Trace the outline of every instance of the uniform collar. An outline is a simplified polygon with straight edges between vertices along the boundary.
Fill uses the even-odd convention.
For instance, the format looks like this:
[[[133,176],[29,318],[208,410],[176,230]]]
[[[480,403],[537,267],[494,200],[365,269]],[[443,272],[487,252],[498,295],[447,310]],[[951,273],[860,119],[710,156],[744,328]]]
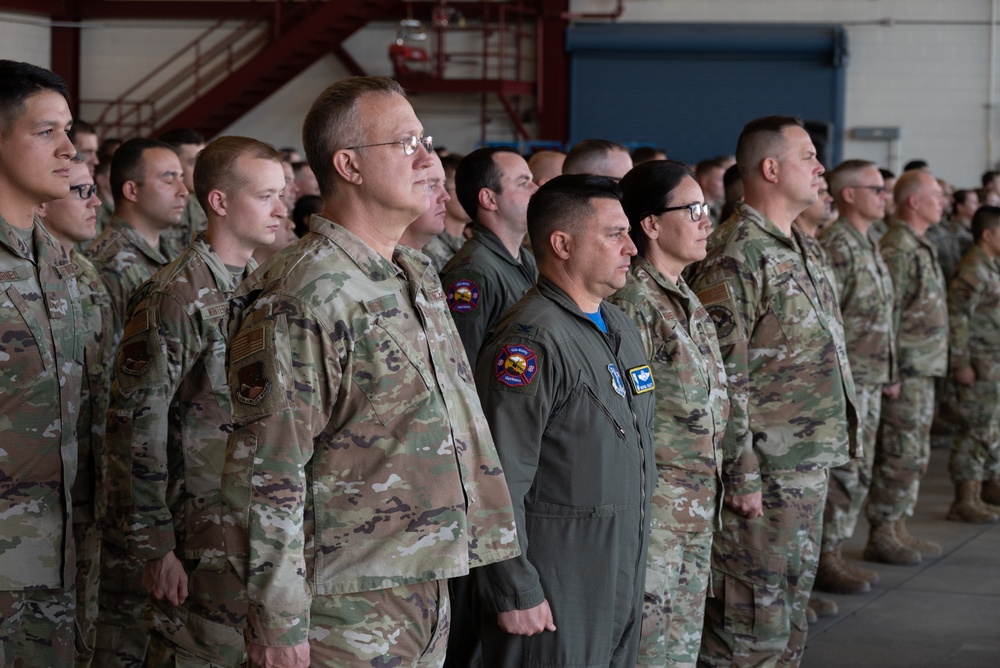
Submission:
[[[159,264],[164,265],[169,262],[166,254],[161,252],[160,248],[153,248],[149,243],[134,227],[118,216],[114,216],[111,222],[111,228],[117,231],[146,256]]]
[[[311,218],[310,231],[328,238],[345,253],[371,281],[383,281],[404,273],[411,278],[419,278],[422,282],[433,266],[422,253],[401,245],[396,246],[393,253],[394,263],[388,261],[358,237],[342,226],[315,213]]]
[[[473,234],[472,239],[477,241],[504,261],[514,266],[520,266],[521,262],[513,257],[498,236],[481,223],[474,221],[472,230]],[[520,256],[523,260],[523,251]]]
[[[212,273],[218,288],[224,292],[233,292],[238,285],[238,280],[226,266],[222,260],[212,248],[205,237],[204,232],[199,232],[191,244],[191,250],[201,257]],[[246,267],[247,275],[257,269],[257,262],[251,257]]]
[[[795,241],[793,237],[801,234],[796,235],[796,229],[793,225],[791,236],[787,235],[765,216],[749,205],[744,202],[737,202],[735,208],[735,213],[742,218],[749,220],[763,231],[789,247],[795,250]]]

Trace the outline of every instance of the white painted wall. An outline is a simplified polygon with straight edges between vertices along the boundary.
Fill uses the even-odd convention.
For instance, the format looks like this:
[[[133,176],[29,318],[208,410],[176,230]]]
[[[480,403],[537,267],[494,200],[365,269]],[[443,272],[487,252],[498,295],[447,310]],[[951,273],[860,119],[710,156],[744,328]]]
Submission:
[[[976,185],[980,172],[1000,158],[1000,135],[995,117],[990,128],[990,20],[993,0],[674,0],[626,0],[622,22],[716,22],[819,23],[846,26],[850,52],[846,75],[845,157],[869,158],[891,167],[916,157],[927,159],[936,173],[961,186]],[[201,22],[107,22],[88,24],[83,33],[82,92],[84,98],[107,97],[121,91],[209,25]],[[348,73],[335,57],[326,56],[232,126],[226,132],[252,135],[279,145],[300,146],[300,123],[313,98],[326,86]],[[413,96],[412,101],[426,129],[439,143],[461,152],[471,150],[480,133],[479,96]],[[0,14],[0,56],[49,65],[49,32],[36,18]],[[386,50],[395,35],[394,25],[377,22],[355,35],[345,47],[368,72],[390,74]],[[851,140],[850,129],[861,126],[899,126],[903,132],[897,155],[891,157],[887,143]],[[495,99],[488,110],[490,139],[511,139],[510,123]],[[571,0],[573,12],[607,12],[615,8],[615,0]],[[1000,82],[1000,66],[993,70],[994,85]]]

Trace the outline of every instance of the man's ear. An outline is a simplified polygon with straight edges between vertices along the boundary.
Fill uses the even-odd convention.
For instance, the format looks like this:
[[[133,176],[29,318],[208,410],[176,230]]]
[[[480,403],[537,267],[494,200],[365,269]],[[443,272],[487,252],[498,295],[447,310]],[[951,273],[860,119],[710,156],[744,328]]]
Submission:
[[[360,168],[357,153],[348,149],[343,149],[334,153],[332,160],[333,167],[336,174],[346,181],[354,185],[361,185],[363,182],[363,178],[360,172]]]
[[[552,232],[549,238],[549,243],[552,250],[555,255],[562,260],[568,260],[572,244],[572,236],[566,232],[561,230],[557,230]]]
[[[210,208],[214,211],[216,215],[223,217],[227,215],[228,203],[228,199],[226,195],[223,191],[215,189],[208,194],[208,201]]]

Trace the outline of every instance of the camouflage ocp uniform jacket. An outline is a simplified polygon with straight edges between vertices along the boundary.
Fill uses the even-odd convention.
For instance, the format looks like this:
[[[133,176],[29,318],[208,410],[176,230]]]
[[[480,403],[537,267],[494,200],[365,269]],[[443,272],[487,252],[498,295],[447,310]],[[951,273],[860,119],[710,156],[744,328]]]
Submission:
[[[223,553],[224,533],[222,522],[220,483],[231,419],[231,402],[225,367],[226,341],[229,317],[228,300],[237,287],[237,280],[201,234],[186,252],[142,285],[132,299],[125,331],[115,365],[107,440],[116,520],[125,534],[127,554],[139,560],[158,558],[175,549],[180,558],[200,559],[207,549],[217,556]],[[252,259],[248,271],[257,268]]]
[[[948,310],[945,281],[936,258],[935,246],[924,238],[917,237],[907,224],[897,220],[881,240],[880,249],[893,281],[895,294],[894,316],[901,377],[940,377],[946,375],[948,362]]]
[[[897,359],[893,312],[895,295],[889,271],[878,250],[878,239],[872,227],[864,236],[847,219],[841,218],[821,233],[820,240],[826,250],[837,287],[848,356],[855,384],[868,386],[894,383],[897,379]]]
[[[81,316],[73,264],[63,250],[35,218],[30,248],[0,215],[0,415],[0,591],[19,591],[32,588],[69,589],[74,583],[71,487],[75,481],[78,453],[77,426],[84,351],[78,330]]]
[[[445,230],[433,238],[420,250],[430,258],[437,272],[440,273],[446,264],[462,247],[467,239],[463,236],[453,236]]]
[[[423,254],[397,245],[392,264],[341,226],[314,215],[310,232],[245,281],[233,299],[238,308],[247,308],[231,327],[228,370],[236,428],[229,441],[222,491],[237,531],[228,544],[249,557],[250,638],[263,645],[293,645],[308,640],[310,597],[373,590],[464,575],[472,568],[519,554],[509,492],[475,389],[470,367],[453,324],[436,274]]]
[[[117,351],[130,298],[143,282],[166,265],[169,260],[162,242],[158,248],[153,248],[137,230],[120,218],[115,217],[101,235],[88,247],[86,254],[98,271],[111,299],[112,330],[114,334],[113,350]]]
[[[724,440],[723,481],[733,495],[744,495],[761,490],[760,473],[805,471],[837,466],[859,453],[855,390],[846,351],[840,312],[834,288],[810,247],[816,243],[794,227],[790,238],[749,205],[738,202],[733,216],[710,235],[707,257],[699,265],[692,286],[714,322],[726,368],[731,411]]]
[[[954,276],[958,263],[972,247],[973,241],[971,230],[959,220],[953,217],[949,217],[927,230],[924,237],[936,247],[938,262],[947,285]]]
[[[95,267],[75,248],[70,255],[76,270],[76,279],[79,291],[82,320],[80,332],[83,343],[84,365],[80,401],[81,410],[77,425],[79,448],[77,477],[73,489],[73,522],[79,524],[91,524],[105,515],[107,503],[105,484],[107,473],[104,439],[110,384],[110,365],[113,361],[110,299]]]
[[[977,246],[973,247],[957,266],[955,277],[950,284],[948,296],[950,333],[949,343],[951,370],[959,370],[970,366],[975,370],[977,381],[1000,382],[1000,265]]]
[[[474,223],[473,236],[444,267],[441,279],[448,305],[470,361],[474,365],[487,330],[497,322],[505,311],[516,302],[535,284],[538,269],[532,252],[521,247],[519,260],[515,260],[499,238],[481,223]]]
[[[712,319],[682,278],[676,284],[640,255],[632,260],[627,285],[609,299],[623,310],[637,326],[656,382],[656,400],[654,416],[655,455],[658,477],[653,499],[651,528],[681,531],[712,531],[721,489],[722,441],[729,412],[725,370]]]

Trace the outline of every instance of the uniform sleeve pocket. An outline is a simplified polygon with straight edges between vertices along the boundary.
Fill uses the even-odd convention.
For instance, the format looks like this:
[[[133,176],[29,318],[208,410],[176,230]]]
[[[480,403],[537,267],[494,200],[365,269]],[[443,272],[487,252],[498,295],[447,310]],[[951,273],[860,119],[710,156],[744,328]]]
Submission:
[[[724,602],[724,628],[727,632],[764,638],[770,637],[787,638],[790,627],[786,590],[787,584],[785,559],[744,546],[729,544],[717,546],[713,551],[713,568],[716,572],[714,587],[716,597],[721,596]]]

